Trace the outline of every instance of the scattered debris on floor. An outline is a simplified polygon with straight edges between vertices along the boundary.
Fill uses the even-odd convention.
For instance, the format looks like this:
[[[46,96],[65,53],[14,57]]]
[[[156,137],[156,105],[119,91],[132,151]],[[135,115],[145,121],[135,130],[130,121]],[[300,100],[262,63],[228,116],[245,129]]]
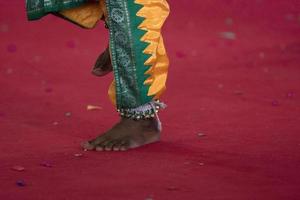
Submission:
[[[288,92],[287,95],[288,98],[292,98],[295,97],[295,93],[293,92]]]
[[[98,110],[102,110],[102,107],[94,105],[87,105],[86,109],[89,111]]]
[[[67,117],[71,117],[72,113],[70,112],[66,112],[65,115]]]
[[[75,153],[74,156],[77,157],[82,157],[84,155],[80,153]]]
[[[220,35],[220,37],[224,39],[231,40],[235,40],[236,38],[236,34],[233,32],[222,32],[218,34]]]
[[[23,171],[26,169],[22,166],[17,165],[15,166],[14,166],[10,169],[17,171]]]
[[[17,182],[16,180],[16,185],[20,187],[22,187],[26,186],[26,184],[24,180],[18,180]]]
[[[50,168],[54,166],[50,163],[46,161],[42,161],[44,162],[40,163],[41,166]]]
[[[146,200],[154,200],[153,197],[148,197],[146,198],[144,199]]]
[[[57,126],[59,123],[56,121],[52,123],[54,126]]]
[[[207,135],[204,133],[198,133],[197,136],[199,137],[203,137]]]

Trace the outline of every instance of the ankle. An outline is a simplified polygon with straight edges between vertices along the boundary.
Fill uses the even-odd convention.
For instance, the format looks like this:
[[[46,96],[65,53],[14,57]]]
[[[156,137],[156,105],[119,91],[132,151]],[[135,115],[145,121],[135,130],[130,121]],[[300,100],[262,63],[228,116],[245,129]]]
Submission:
[[[156,120],[158,119],[154,117],[152,118],[142,119],[138,120],[130,118],[121,117],[121,122],[126,123],[130,126],[130,125],[134,126],[138,126],[145,130],[150,131],[160,132],[161,126],[160,121]]]

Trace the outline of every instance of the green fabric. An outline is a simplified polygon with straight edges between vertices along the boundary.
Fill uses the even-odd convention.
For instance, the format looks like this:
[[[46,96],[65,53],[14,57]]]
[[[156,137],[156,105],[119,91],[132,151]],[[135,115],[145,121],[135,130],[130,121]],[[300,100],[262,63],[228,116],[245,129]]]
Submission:
[[[144,85],[144,81],[150,76],[144,74],[151,66],[145,66],[145,62],[151,55],[144,54],[143,51],[149,44],[140,40],[146,32],[137,28],[143,22],[144,18],[136,16],[137,12],[143,7],[141,5],[134,3],[134,0],[106,0],[106,5],[108,12],[108,17],[110,36],[110,45],[112,56],[112,62],[116,83],[116,96],[118,109],[126,109],[135,108],[150,102],[151,102],[154,96],[148,96],[147,94],[149,90],[149,85]]]
[[[81,5],[91,0],[26,0],[26,4],[27,16],[29,20],[36,20],[52,12],[58,12],[62,10],[76,7]]]
[[[143,53],[144,49],[150,44],[141,41],[142,36],[147,32],[137,28],[143,22],[144,18],[136,16],[137,13],[143,6],[135,3],[134,0],[106,0],[106,5],[108,12],[108,22],[110,34],[110,45],[112,56],[112,62],[116,83],[116,97],[118,109],[125,109],[136,108],[152,101],[154,96],[148,96],[149,85],[144,85],[144,81],[150,76],[144,74],[150,67],[145,65],[146,60],[151,56]],[[77,7],[92,0],[26,0],[27,15],[29,20],[36,20],[50,13],[56,13],[62,10]]]

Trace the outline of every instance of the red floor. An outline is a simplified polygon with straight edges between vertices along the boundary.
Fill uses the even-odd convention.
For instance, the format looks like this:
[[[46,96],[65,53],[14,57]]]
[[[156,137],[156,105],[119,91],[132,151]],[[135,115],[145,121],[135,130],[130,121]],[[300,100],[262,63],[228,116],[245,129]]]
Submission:
[[[172,13],[165,27],[165,38],[171,60],[168,88],[163,100],[170,106],[160,114],[164,125],[162,142],[122,153],[111,153],[81,152],[79,142],[93,137],[107,129],[117,120],[117,116],[107,97],[107,88],[113,76],[98,78],[91,75],[90,70],[97,56],[107,45],[107,34],[101,23],[95,30],[84,30],[57,18],[49,16],[40,21],[30,23],[26,21],[23,0],[8,1],[0,0],[0,142],[0,200],[7,200],[144,200],[180,200],[184,199],[207,200],[300,200],[300,8],[299,0],[256,0],[252,1],[232,0],[194,0],[184,1],[170,0]],[[102,110],[86,111],[87,104],[102,106]],[[21,165],[26,169],[21,172],[12,170],[13,165]],[[21,187],[16,185],[17,180],[23,180],[27,186]],[[44,161],[53,167],[40,166]],[[83,157],[74,157],[75,153],[83,153]],[[205,137],[199,137],[198,133],[205,133]]]

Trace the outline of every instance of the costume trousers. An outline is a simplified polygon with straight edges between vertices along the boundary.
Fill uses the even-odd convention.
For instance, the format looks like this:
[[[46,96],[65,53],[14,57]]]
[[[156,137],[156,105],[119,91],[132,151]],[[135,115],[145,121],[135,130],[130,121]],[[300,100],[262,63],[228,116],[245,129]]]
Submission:
[[[169,14],[169,6],[166,0],[102,0],[98,1],[82,0],[27,0],[27,8],[28,18],[31,20],[39,19],[49,13],[59,16],[85,28],[94,28],[98,21],[101,19],[105,20],[109,30],[110,40],[109,44],[114,75],[114,80],[109,89],[109,96],[115,106],[122,116],[136,118],[138,119],[151,117],[156,113],[160,106],[157,102],[160,98],[166,88],[166,84],[169,61],[165,48],[161,31],[164,23]]]

